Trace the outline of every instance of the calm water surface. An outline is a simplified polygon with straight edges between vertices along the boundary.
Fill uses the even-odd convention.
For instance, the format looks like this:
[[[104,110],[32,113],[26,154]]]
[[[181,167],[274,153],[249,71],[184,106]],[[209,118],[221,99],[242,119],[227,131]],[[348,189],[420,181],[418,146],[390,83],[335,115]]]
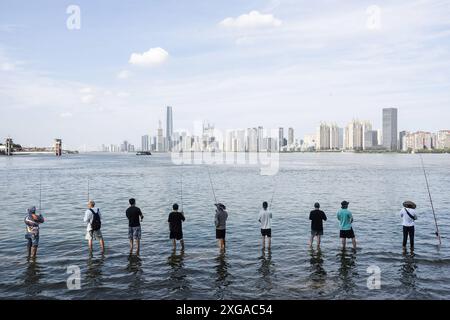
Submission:
[[[205,166],[174,166],[167,155],[157,154],[150,157],[138,157],[134,155],[82,154],[59,158],[48,156],[0,157],[0,212],[3,221],[0,225],[0,298],[15,299],[49,298],[54,299],[450,299],[450,252],[448,243],[450,196],[450,155],[424,155],[444,245],[439,248],[434,234],[434,224],[418,155],[318,154],[282,154],[279,174],[275,176],[260,176],[257,168],[221,166],[212,166],[210,171],[218,200],[227,204],[229,214],[226,253],[220,255],[215,242],[213,196]],[[97,250],[91,258],[84,240],[85,226],[83,222],[87,192],[88,176],[90,180],[90,196],[96,200],[103,213],[102,230],[108,248],[104,257]],[[27,262],[23,220],[28,206],[39,204],[39,172],[42,180],[42,205],[46,223],[42,225],[38,258]],[[181,201],[181,172],[183,176],[183,202],[187,220],[184,226],[186,249],[184,254],[172,254],[168,234],[167,218],[172,203]],[[135,197],[144,214],[142,246],[140,258],[128,256],[127,221],[124,213],[129,197]],[[402,201],[413,199],[418,205],[415,254],[402,254],[400,221],[398,214]],[[348,199],[355,219],[354,228],[359,245],[357,252],[339,250],[338,225],[335,215],[340,202]],[[273,213],[273,246],[271,252],[263,253],[259,246],[260,234],[257,219],[260,203],[271,198],[274,190]],[[309,250],[307,246],[310,224],[308,218],[312,205],[318,200],[328,216],[321,251]],[[81,271],[81,290],[67,290],[67,266],[77,265]],[[381,290],[367,289],[367,267],[375,265],[381,269]]]

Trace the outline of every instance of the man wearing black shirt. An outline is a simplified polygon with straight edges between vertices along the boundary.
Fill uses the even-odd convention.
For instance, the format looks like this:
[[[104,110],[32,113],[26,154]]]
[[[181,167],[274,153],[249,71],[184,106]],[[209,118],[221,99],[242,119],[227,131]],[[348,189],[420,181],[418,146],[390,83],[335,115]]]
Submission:
[[[172,241],[173,245],[173,249],[175,252],[176,248],[176,241],[179,240],[181,245],[181,250],[184,250],[184,242],[183,237],[182,224],[185,220],[184,213],[178,211],[179,206],[175,203],[173,206],[173,210],[169,215],[168,221],[169,225],[170,233],[170,238]]]
[[[311,236],[309,246],[312,247],[313,243],[315,237],[317,237],[317,249],[321,248],[320,247],[321,236],[323,235],[323,221],[324,221],[328,220],[324,212],[320,210],[319,211],[320,205],[319,203],[315,203],[314,208],[315,206],[315,210],[311,211],[310,214],[309,218],[311,221]]]
[[[140,254],[141,227],[140,223],[144,217],[140,209],[141,208],[136,207],[136,201],[132,197],[129,201],[130,206],[126,211],[126,215],[129,221],[129,233],[128,235],[130,243],[130,255],[133,253],[134,241],[136,242],[136,255]]]

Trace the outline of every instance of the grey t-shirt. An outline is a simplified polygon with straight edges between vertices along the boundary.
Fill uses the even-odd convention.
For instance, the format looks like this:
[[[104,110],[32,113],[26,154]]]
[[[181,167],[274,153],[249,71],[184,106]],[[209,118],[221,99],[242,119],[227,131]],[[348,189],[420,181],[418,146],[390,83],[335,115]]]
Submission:
[[[225,230],[226,228],[226,222],[228,215],[227,211],[223,210],[216,210],[215,221],[216,229],[221,230]]]

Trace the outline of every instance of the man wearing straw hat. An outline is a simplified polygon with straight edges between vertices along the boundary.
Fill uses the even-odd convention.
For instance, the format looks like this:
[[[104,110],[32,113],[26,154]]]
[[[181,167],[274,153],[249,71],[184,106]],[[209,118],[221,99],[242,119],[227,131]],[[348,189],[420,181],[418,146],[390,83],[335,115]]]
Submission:
[[[409,236],[409,238],[411,251],[415,250],[414,249],[415,220],[417,220],[416,210],[416,204],[411,201],[406,201],[403,203],[403,207],[400,212],[400,217],[402,218],[403,234],[403,250],[406,250],[407,241]]]

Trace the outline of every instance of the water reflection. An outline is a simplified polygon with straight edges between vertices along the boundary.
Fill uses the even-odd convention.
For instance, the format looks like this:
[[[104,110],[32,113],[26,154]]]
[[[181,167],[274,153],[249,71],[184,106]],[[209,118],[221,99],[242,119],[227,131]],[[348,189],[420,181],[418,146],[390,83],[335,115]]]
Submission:
[[[216,272],[215,289],[216,289],[215,294],[216,299],[224,299],[226,294],[227,288],[231,283],[230,278],[229,280],[230,274],[228,270],[230,266],[227,260],[227,255],[223,252],[217,256],[215,260],[216,264],[215,268]]]
[[[183,250],[177,256],[176,251],[173,251],[167,262],[170,268],[169,275],[169,282],[171,285],[172,290],[177,291],[181,291],[188,290],[190,287],[185,268],[185,262],[184,264],[185,254]]]
[[[417,268],[417,264],[415,259],[415,255],[413,252],[409,253],[404,252],[403,254],[403,258],[402,263],[400,270],[401,276],[400,282],[406,287],[413,290],[416,288],[416,283],[417,277],[416,272]]]
[[[41,291],[40,281],[42,276],[42,269],[38,262],[37,262],[36,258],[27,258],[27,265],[23,279],[24,279],[24,286],[26,289],[26,295],[33,297],[38,295]]]
[[[319,289],[325,286],[326,279],[327,273],[323,267],[324,260],[321,249],[315,250],[310,248],[310,276],[309,274],[310,285],[312,289]]]
[[[262,254],[259,258],[260,262],[261,263],[259,268],[258,269],[258,274],[261,276],[260,281],[257,282],[257,287],[263,291],[269,291],[273,288],[272,277],[275,271],[275,269],[274,265],[272,261],[272,254],[270,248],[267,253],[263,250],[262,249]]]
[[[341,282],[339,286],[340,291],[347,293],[352,293],[355,289],[356,285],[355,280],[358,274],[356,270],[356,251],[351,248],[351,251],[343,250],[338,254],[338,258],[340,259],[339,278]]]
[[[139,256],[133,255],[129,255],[128,258],[128,262],[126,270],[128,272],[132,275],[132,279],[129,283],[129,289],[136,293],[137,294],[141,294],[141,291],[143,287],[144,281],[142,267],[142,260]]]
[[[86,285],[89,287],[97,287],[101,286],[102,282],[102,271],[105,260],[105,256],[103,255],[102,255],[98,258],[94,258],[92,254],[89,254],[88,261],[87,259],[86,281]]]

